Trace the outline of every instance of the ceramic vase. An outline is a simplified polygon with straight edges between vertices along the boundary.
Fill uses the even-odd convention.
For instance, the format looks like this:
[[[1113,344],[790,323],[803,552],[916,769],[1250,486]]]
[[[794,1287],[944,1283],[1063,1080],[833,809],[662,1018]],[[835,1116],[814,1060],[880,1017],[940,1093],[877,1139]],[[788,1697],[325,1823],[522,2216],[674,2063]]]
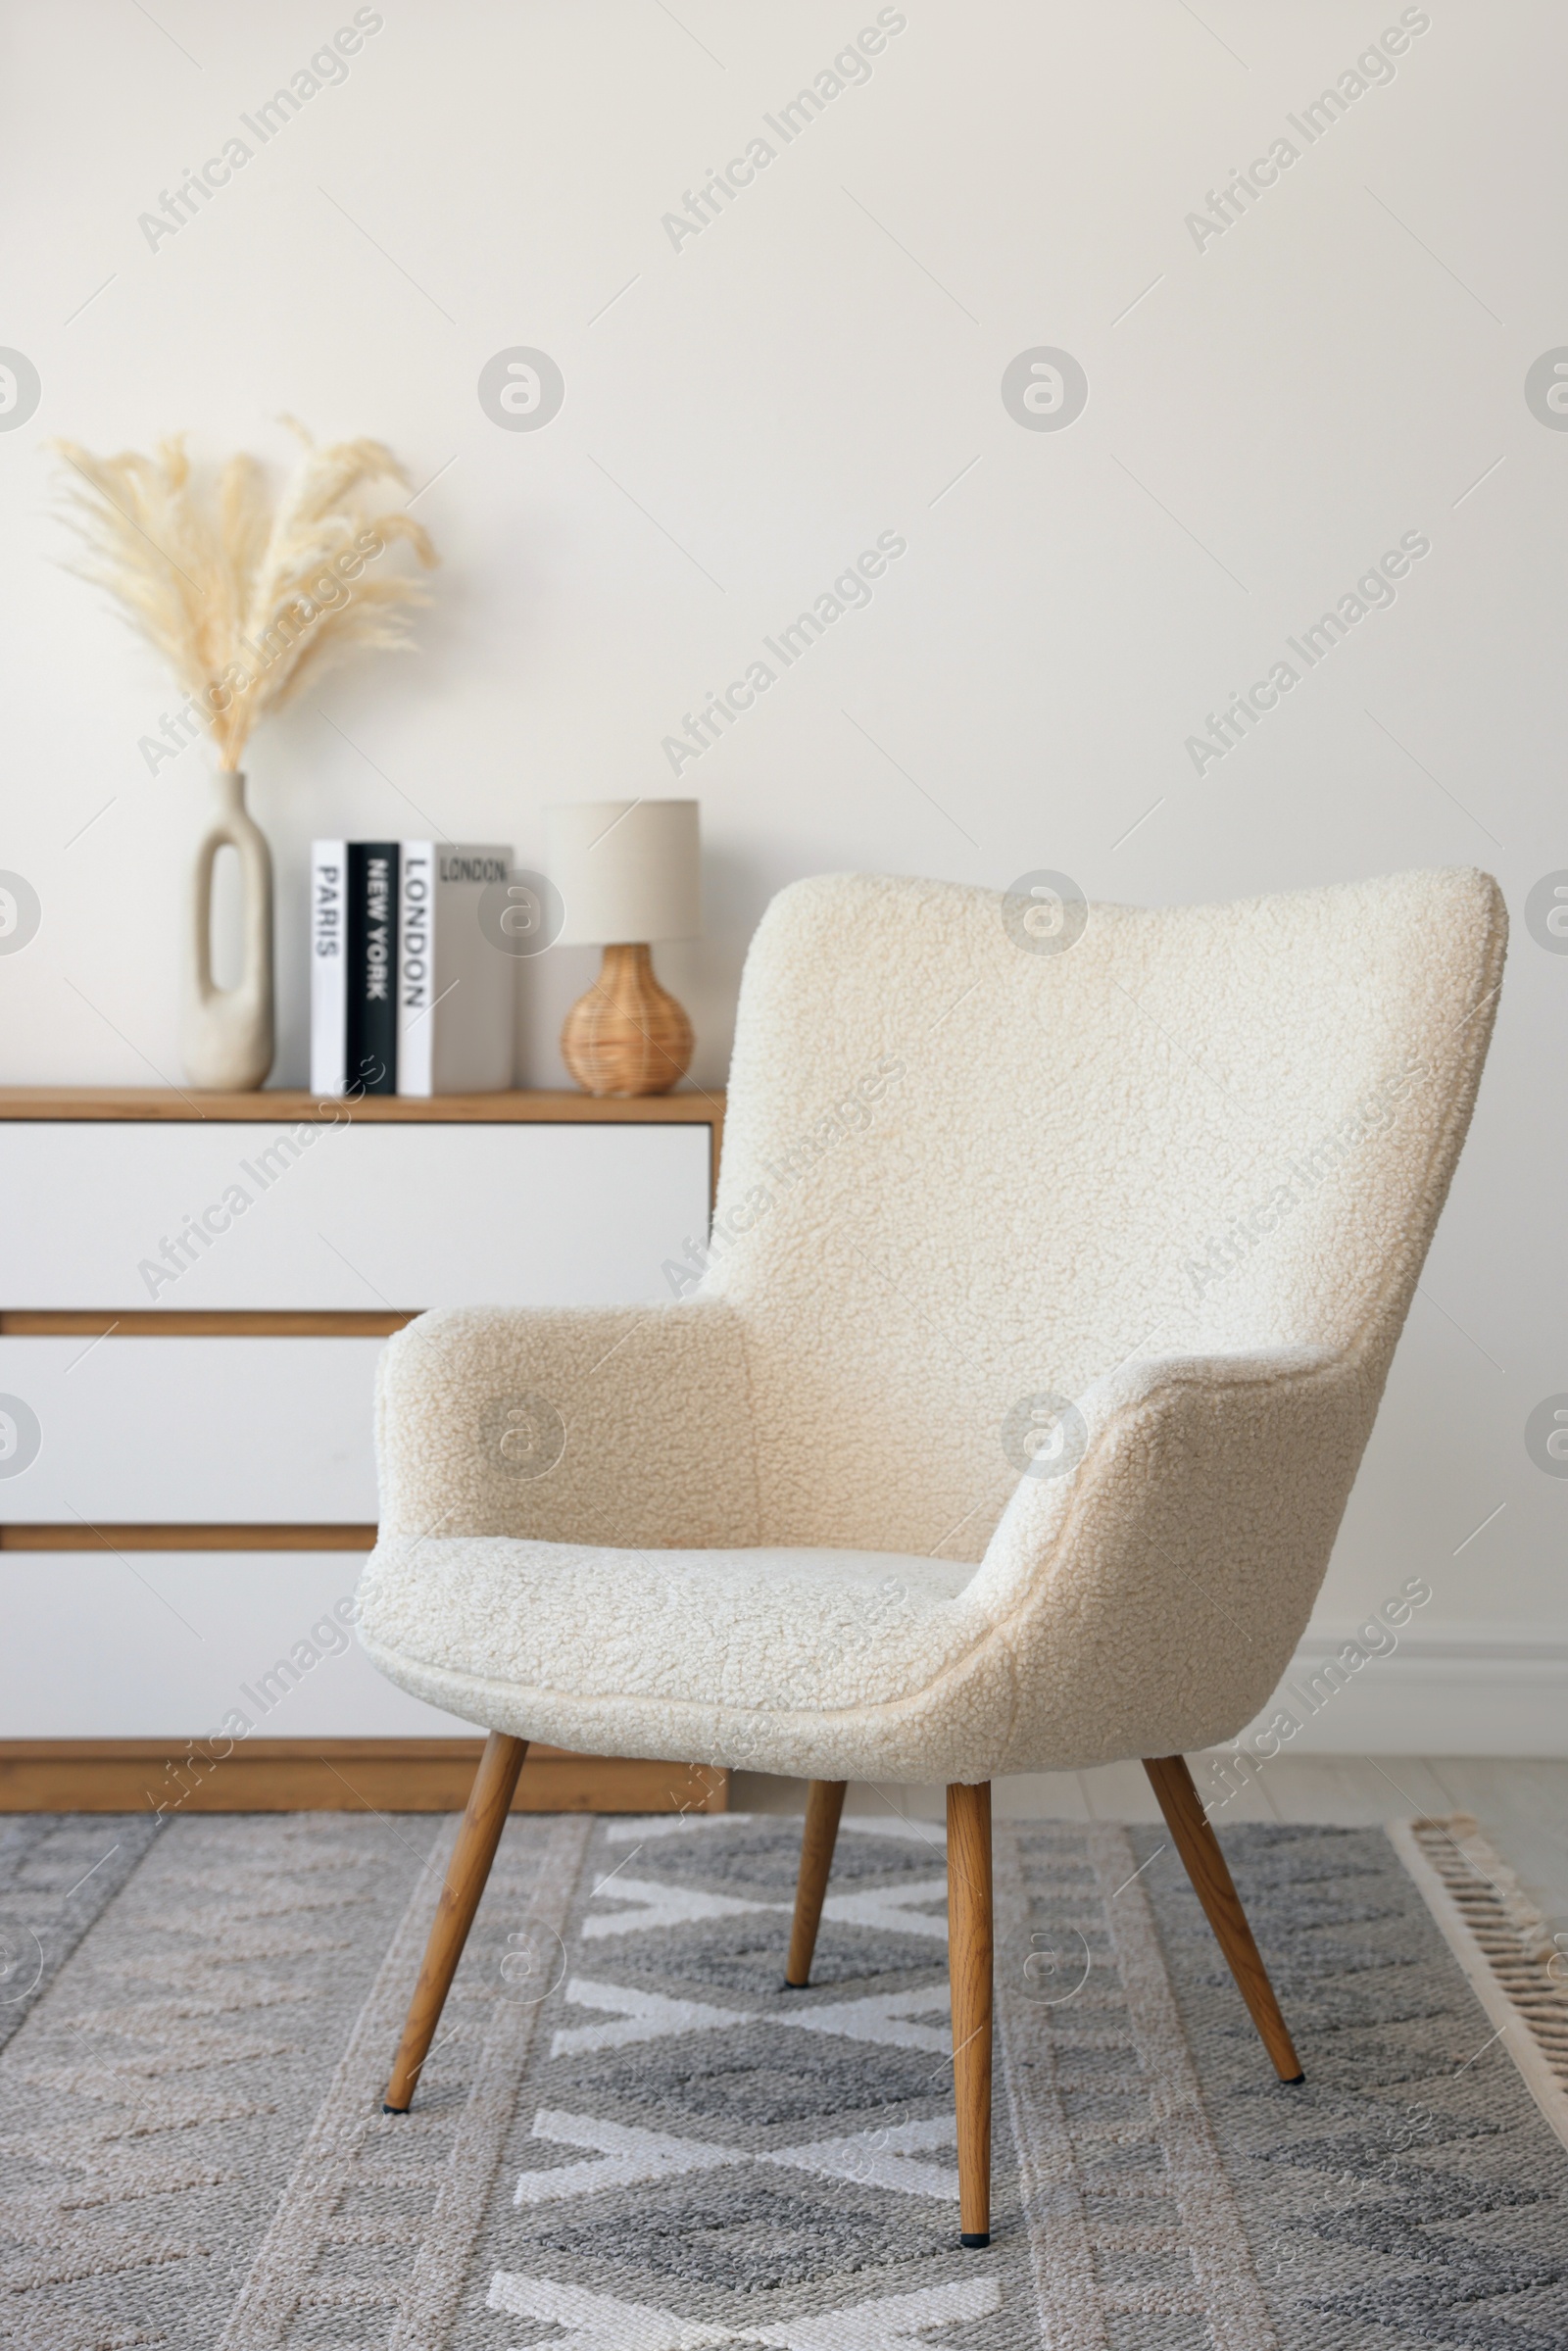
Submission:
[[[274,1039],[271,860],[266,840],[245,808],[243,772],[222,769],[211,777],[206,819],[197,844],[190,877],[186,917],[186,970],[181,1041],[184,1071],[191,1086],[208,1091],[250,1091],[262,1087],[273,1060]],[[214,869],[219,851],[227,846],[236,850],[241,877],[243,967],[235,988],[216,987],[212,969],[212,906]]]

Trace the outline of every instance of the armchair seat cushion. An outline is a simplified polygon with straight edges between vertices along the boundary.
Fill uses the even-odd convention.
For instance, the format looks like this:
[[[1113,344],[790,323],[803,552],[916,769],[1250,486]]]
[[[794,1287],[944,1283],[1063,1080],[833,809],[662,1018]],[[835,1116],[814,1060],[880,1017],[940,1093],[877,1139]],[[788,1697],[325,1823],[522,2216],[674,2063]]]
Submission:
[[[811,1777],[848,1778],[873,1769],[896,1779],[959,1778],[966,1759],[977,1778],[1005,1734],[1012,1679],[988,1609],[970,1594],[975,1566],[891,1552],[773,1547],[641,1550],[496,1537],[382,1541],[361,1584],[359,1635],[372,1660],[392,1681],[435,1705],[508,1733],[590,1752],[719,1764]]]

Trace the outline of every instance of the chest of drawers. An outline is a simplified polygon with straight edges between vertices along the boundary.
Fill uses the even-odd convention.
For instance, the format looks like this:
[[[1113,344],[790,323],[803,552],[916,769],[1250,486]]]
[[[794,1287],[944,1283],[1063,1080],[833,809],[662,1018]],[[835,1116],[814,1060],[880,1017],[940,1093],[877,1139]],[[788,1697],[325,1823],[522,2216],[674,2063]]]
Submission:
[[[663,1296],[661,1264],[706,1229],[722,1125],[722,1098],[695,1093],[624,1102],[544,1093],[319,1103],[308,1096],[26,1090],[0,1093],[0,1809],[353,1805],[423,1810],[462,1802],[476,1746],[471,1730],[382,1683],[342,1631],[346,1603],[375,1531],[371,1401],[375,1360],[386,1336],[429,1305],[619,1303]],[[518,1792],[541,1808],[662,1809],[680,1775],[668,1766],[539,1754]],[[236,1711],[252,1726],[217,1766],[208,1735]],[[675,1800],[722,1801],[717,1774]]]

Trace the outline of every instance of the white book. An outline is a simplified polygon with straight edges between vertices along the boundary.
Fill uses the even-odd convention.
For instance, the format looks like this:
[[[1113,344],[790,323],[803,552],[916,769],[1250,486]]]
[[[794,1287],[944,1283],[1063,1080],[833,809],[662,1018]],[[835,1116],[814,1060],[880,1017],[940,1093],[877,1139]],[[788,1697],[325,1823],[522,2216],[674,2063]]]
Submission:
[[[432,928],[435,887],[435,845],[428,842],[406,842],[402,845],[399,942],[397,1091],[406,1096],[430,1097],[433,1092],[435,1023],[431,1015],[435,993]]]
[[[345,841],[313,841],[311,876],[311,1089],[318,1098],[342,1096],[346,1089],[346,846]]]
[[[406,842],[402,847],[397,1089],[400,1094],[425,1096],[507,1090],[513,1083],[514,1049],[515,959],[481,931],[478,908],[487,887],[510,878],[513,852],[509,846]]]

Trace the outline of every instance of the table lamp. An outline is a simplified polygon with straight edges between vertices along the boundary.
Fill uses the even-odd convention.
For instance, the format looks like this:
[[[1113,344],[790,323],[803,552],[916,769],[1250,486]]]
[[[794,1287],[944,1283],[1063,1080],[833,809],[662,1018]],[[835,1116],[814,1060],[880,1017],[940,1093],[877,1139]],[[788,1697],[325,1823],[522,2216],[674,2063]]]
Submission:
[[[594,1096],[644,1096],[669,1091],[687,1071],[695,1042],[689,1017],[654,975],[650,946],[661,941],[697,937],[700,930],[699,803],[689,800],[614,800],[553,807],[547,809],[547,869],[565,906],[558,944],[602,944],[604,951],[601,975],[566,1016],[560,1045],[568,1071],[581,1088]]]

